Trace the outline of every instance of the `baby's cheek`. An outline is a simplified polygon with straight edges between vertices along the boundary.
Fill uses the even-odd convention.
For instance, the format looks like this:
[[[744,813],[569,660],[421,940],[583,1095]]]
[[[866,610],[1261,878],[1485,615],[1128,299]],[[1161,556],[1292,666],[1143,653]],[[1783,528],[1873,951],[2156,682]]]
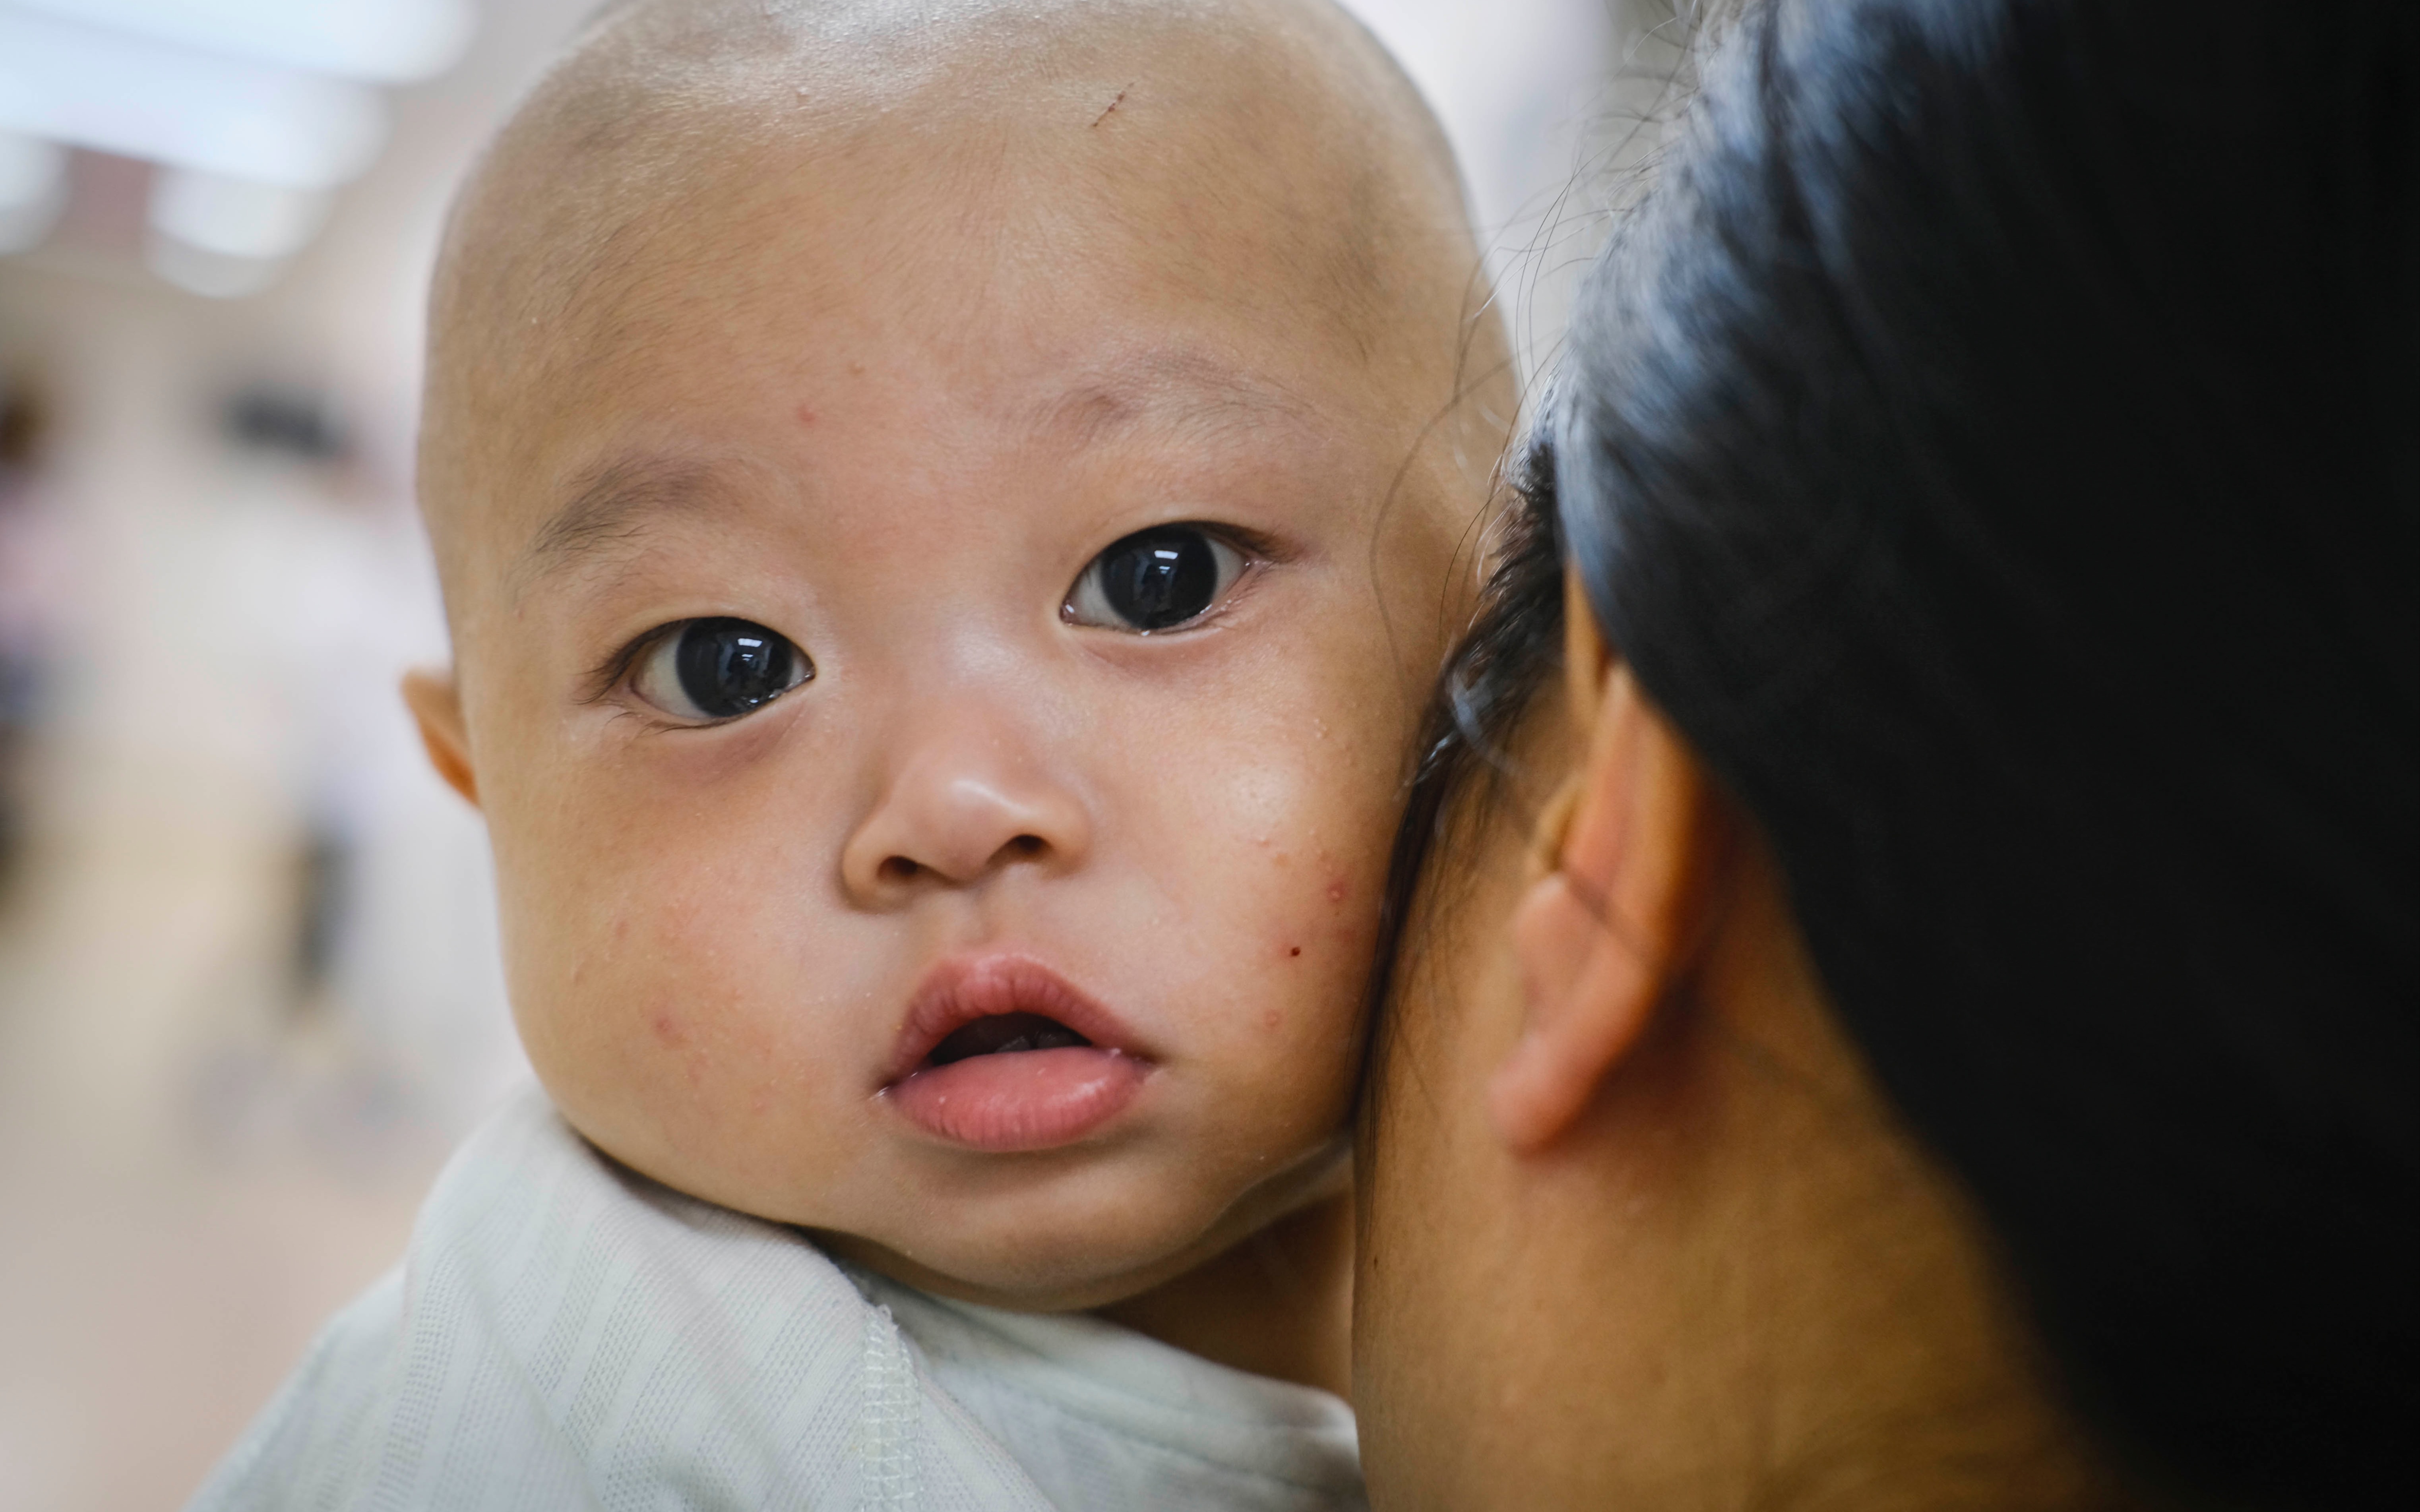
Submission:
[[[1267,895],[1282,901],[1269,933],[1275,958],[1285,963],[1308,962],[1314,966],[1329,964],[1340,952],[1351,963],[1357,952],[1369,950],[1374,938],[1373,888],[1366,887],[1352,868],[1325,848],[1316,848],[1306,865],[1298,865],[1293,852],[1280,848],[1267,857],[1272,877]],[[1366,962],[1353,963],[1366,969]]]
[[[1370,967],[1382,886],[1397,824],[1402,714],[1391,702],[1372,699],[1371,686],[1395,686],[1386,667],[1371,667],[1341,681],[1331,677],[1314,691],[1325,711],[1307,720],[1314,737],[1294,748],[1293,821],[1265,847],[1267,893],[1279,906],[1270,938],[1277,959],[1339,980],[1355,1002]]]
[[[1314,844],[1299,852],[1273,843],[1261,857],[1265,946],[1240,1028],[1248,1044],[1242,1049],[1249,1086],[1267,1111],[1264,1135],[1289,1145],[1331,1133],[1350,1099],[1357,1055],[1360,1011],[1374,933],[1374,884],[1328,848]]]
[[[650,906],[624,901],[605,909],[567,945],[572,960],[530,1037],[533,1063],[578,1127],[626,1164],[687,1190],[726,1193],[754,1166],[763,1126],[773,1112],[788,1047],[779,1026],[754,1011],[755,995],[746,992],[746,936],[730,929],[729,912],[671,887]]]

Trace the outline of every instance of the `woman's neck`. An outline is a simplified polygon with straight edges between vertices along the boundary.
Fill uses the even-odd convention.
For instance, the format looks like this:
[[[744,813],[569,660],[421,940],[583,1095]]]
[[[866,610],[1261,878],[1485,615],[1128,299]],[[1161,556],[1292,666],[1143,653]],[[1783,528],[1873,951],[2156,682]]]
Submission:
[[[1322,1198],[1267,1226],[1202,1265],[1139,1295],[1095,1310],[1098,1315],[1204,1358],[1233,1368],[1346,1395],[1350,1384],[1352,1205],[1349,1192]]]
[[[1701,1360],[1703,1399],[1736,1402],[1756,1417],[1760,1445],[1709,1437],[1706,1462],[1749,1468],[1744,1504],[1776,1508],[1858,1508],[1862,1512],[2112,1508],[2128,1504],[2060,1401],[1983,1222],[1956,1180],[1904,1126],[1843,1032],[1770,876],[1750,877],[1708,956],[1687,1010],[1672,1015],[1663,1068],[1699,1130],[1702,1164],[1683,1171],[1669,1242],[1727,1261],[1730,1284],[1697,1297],[1703,1308],[1687,1336],[1738,1335],[1742,1346]]]

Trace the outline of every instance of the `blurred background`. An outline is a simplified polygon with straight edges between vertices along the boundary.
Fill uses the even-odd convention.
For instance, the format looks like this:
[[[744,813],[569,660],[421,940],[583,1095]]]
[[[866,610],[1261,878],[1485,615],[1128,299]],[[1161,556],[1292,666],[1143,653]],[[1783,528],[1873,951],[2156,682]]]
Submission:
[[[596,0],[0,0],[0,1510],[176,1507],[263,1403],[324,1318],[398,1257],[413,1210],[451,1143],[525,1071],[503,1004],[483,836],[475,817],[428,773],[394,688],[403,668],[446,655],[437,593],[411,499],[423,291],[447,196],[481,140]],[[1529,371],[1549,358],[1574,273],[1595,245],[1608,169],[1639,154],[1636,124],[1661,72],[1663,39],[1617,0],[1346,0],[1401,57],[1453,134]]]

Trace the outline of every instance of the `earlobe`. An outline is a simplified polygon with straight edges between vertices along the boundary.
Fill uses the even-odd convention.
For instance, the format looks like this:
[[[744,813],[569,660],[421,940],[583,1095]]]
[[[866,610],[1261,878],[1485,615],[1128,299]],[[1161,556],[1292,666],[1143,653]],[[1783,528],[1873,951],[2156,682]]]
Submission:
[[[1506,1144],[1524,1153],[1544,1149],[1571,1127],[1651,1024],[1671,980],[1684,968],[1703,874],[1701,853],[1714,840],[1703,781],[1694,757],[1642,695],[1628,669],[1593,644],[1574,649],[1597,652],[1599,674],[1578,711],[1589,723],[1588,755],[1567,799],[1548,810],[1553,829],[1541,836],[1552,871],[1531,883],[1513,917],[1514,949],[1521,973],[1527,1015],[1523,1035],[1490,1082],[1490,1114]]]
[[[1490,1114],[1504,1142],[1519,1152],[1534,1151],[1552,1143],[1580,1114],[1601,1083],[1644,1026],[1653,1003],[1647,972],[1637,951],[1622,949],[1600,899],[1587,897],[1567,872],[1558,872],[1531,885],[1514,916],[1513,926],[1527,1013],[1523,1036],[1491,1079]]]
[[[405,673],[401,686],[402,696],[416,723],[431,764],[443,780],[475,808],[480,804],[470,754],[468,734],[458,685],[451,672],[416,669]]]

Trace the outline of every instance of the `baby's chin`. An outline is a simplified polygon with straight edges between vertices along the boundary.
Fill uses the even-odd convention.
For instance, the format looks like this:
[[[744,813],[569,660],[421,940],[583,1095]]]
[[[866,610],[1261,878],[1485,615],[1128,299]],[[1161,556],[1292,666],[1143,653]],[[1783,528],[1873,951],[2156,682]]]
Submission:
[[[860,1236],[829,1230],[810,1230],[820,1247],[845,1262],[936,1295],[1024,1312],[1066,1312],[1105,1306],[1140,1294],[1202,1262],[1191,1248],[1154,1257],[1150,1263],[1132,1265],[1133,1253],[1107,1256],[1082,1245],[1019,1246],[995,1251],[945,1242],[931,1257],[948,1268],[941,1269]]]
[[[851,1264],[937,1295],[1020,1312],[1066,1312],[1104,1307],[1145,1293],[1199,1267],[1280,1218],[1350,1188],[1350,1136],[1341,1130],[1335,1138],[1225,1203],[1146,1202],[1123,1203],[1092,1222],[1043,1221],[944,1227],[886,1242],[855,1233],[807,1226],[820,1248]]]
[[[547,1057],[532,1058],[566,1119],[592,1144],[621,1165],[675,1191],[806,1232],[838,1259],[938,1295],[1020,1311],[1055,1312],[1099,1308],[1142,1294],[1217,1257],[1260,1229],[1350,1185],[1351,1138],[1333,1105],[1306,1117],[1223,1120],[1206,1139],[1198,1120],[1156,1121],[1099,1144],[1063,1150],[993,1154],[958,1150],[937,1162],[904,1159],[892,1145],[877,1140],[838,1162],[772,1160],[756,1130],[675,1130],[632,1112],[644,1099],[595,1094],[599,1085],[566,1075]],[[775,1139],[774,1153],[798,1142]]]

